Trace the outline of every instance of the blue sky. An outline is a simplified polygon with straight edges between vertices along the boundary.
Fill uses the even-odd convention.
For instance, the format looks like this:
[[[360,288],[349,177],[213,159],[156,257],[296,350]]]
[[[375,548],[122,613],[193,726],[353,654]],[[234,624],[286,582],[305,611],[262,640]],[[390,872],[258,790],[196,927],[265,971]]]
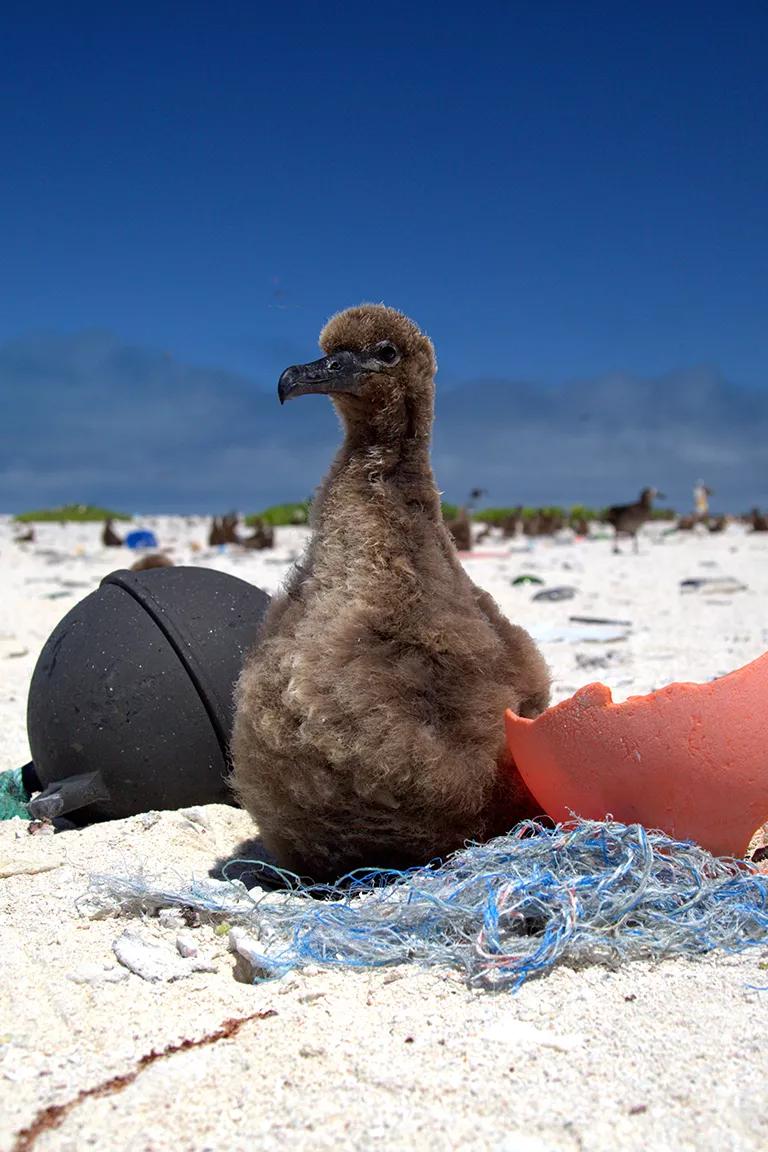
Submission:
[[[440,365],[435,464],[440,486],[454,499],[480,484],[494,503],[614,500],[656,483],[684,508],[699,474],[713,485],[723,508],[768,501],[768,374],[768,72],[764,64],[768,9],[763,5],[538,3],[422,4],[245,3],[17,5],[0,35],[0,379],[8,418],[0,428],[0,509],[82,498],[146,510],[246,508],[307,494],[319,480],[337,436],[333,417],[319,397],[279,410],[274,385],[283,366],[315,355],[317,333],[328,313],[364,299],[383,300],[411,314],[435,339]]]

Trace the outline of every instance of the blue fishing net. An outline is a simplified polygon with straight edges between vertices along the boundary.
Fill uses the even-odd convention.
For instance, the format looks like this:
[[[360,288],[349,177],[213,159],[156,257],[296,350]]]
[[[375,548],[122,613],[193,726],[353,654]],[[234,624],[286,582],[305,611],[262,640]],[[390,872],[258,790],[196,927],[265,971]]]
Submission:
[[[170,906],[191,908],[210,918],[242,926],[248,933],[247,955],[259,980],[311,965],[368,968],[407,963],[460,967],[471,985],[513,989],[559,964],[618,963],[635,959],[692,956],[719,949],[733,952],[768,941],[768,878],[745,861],[716,858],[692,842],[680,842],[637,825],[576,820],[553,828],[526,821],[507,836],[467,847],[440,864],[406,871],[357,871],[332,886],[311,886],[262,862],[233,861],[231,866],[250,864],[255,875],[284,884],[282,890],[246,889],[241,882],[206,881],[167,885],[143,876],[94,876],[93,894],[124,911],[151,911]]]

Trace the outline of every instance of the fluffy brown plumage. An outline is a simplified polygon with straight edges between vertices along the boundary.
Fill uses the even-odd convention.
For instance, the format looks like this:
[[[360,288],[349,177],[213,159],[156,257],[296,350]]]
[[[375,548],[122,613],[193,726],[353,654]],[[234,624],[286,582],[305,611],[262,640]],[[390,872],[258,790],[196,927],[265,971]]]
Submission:
[[[257,517],[253,525],[253,530],[250,536],[240,539],[240,542],[243,547],[250,550],[265,550],[273,548],[274,544],[274,528],[263,520]]]
[[[256,647],[247,660],[236,691],[232,781],[237,795],[256,820],[264,843],[282,865],[320,880],[357,866],[399,866],[415,864],[460,847],[465,840],[498,834],[538,809],[513,768],[500,772],[504,754],[503,712],[506,706],[533,717],[547,706],[550,682],[545,664],[528,633],[504,619],[494,601],[467,577],[443,522],[428,453],[433,416],[435,358],[431,342],[404,315],[383,306],[365,305],[334,316],[320,336],[325,360],[284,373],[280,392],[324,391],[330,393],[344,428],[344,441],[312,506],[313,537],[282,593],[273,600]],[[327,377],[350,359],[365,365],[352,384],[309,386],[322,364]],[[397,356],[392,366],[371,358]]]
[[[230,513],[221,517],[213,517],[208,538],[209,547],[216,547],[226,544],[240,544],[237,528],[239,519],[236,513]]]
[[[217,517],[213,517],[211,523],[208,536],[208,543],[209,547],[217,547],[221,545],[225,542],[222,525],[221,518]]]
[[[503,518],[501,522],[502,538],[509,539],[515,538],[522,530],[523,518],[523,511],[522,506],[517,506],[511,514]]]
[[[136,561],[131,566],[131,571],[145,571],[158,568],[162,568],[174,566],[173,561],[165,555],[158,553],[154,553],[142,557]]]

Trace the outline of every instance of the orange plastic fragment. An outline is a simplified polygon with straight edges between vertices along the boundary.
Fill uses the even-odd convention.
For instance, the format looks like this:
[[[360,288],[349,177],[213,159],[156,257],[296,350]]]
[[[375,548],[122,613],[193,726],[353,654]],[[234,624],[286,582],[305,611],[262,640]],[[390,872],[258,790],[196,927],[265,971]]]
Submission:
[[[599,682],[582,688],[575,695],[531,721],[506,711],[507,746],[523,779],[543,810],[556,821],[568,819],[571,813],[594,820],[607,818],[658,828],[679,839],[693,839],[716,855],[743,855],[755,830],[768,820],[768,657],[767,653],[750,664],[708,684],[675,683],[653,693],[615,704],[609,688]]]

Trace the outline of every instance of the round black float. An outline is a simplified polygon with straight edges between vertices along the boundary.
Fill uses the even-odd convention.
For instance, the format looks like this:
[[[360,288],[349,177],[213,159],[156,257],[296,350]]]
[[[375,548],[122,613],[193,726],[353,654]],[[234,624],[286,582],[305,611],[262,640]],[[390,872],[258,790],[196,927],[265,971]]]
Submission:
[[[26,721],[33,762],[22,771],[27,794],[42,790],[29,804],[31,816],[52,818],[65,814],[77,824],[124,817],[143,811],[217,802],[234,803],[227,786],[227,753],[233,718],[233,689],[247,651],[255,639],[270,598],[261,590],[235,577],[206,568],[176,567],[114,572],[63,618],[44,646],[32,676]]]

